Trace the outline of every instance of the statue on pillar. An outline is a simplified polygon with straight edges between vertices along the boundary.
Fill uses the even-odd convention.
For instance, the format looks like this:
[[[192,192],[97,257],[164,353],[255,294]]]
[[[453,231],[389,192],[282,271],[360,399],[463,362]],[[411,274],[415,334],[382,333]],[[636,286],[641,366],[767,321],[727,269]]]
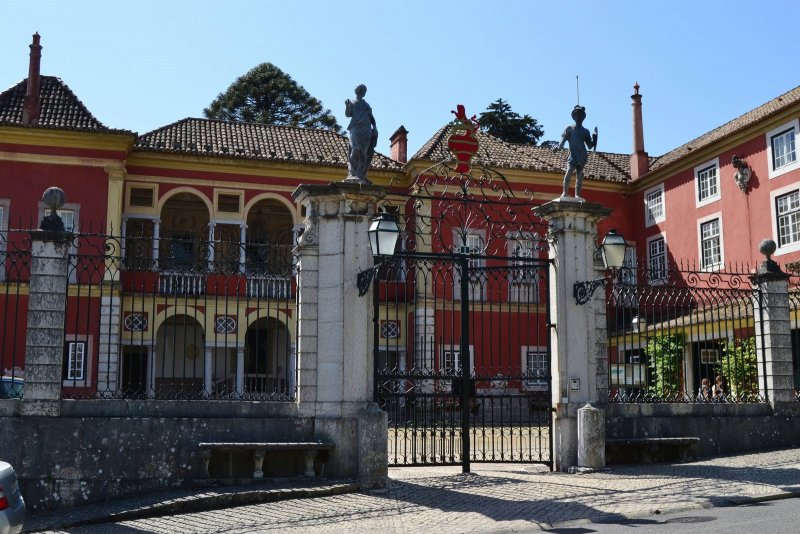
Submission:
[[[366,85],[360,84],[355,88],[356,100],[346,99],[345,104],[345,115],[351,118],[348,128],[350,141],[350,145],[347,181],[357,181],[362,183],[371,184],[366,176],[377,143],[378,133],[371,108],[363,98],[367,90]]]
[[[563,181],[563,190],[561,198],[568,197],[569,184],[573,171],[576,175],[575,198],[582,201],[580,196],[584,175],[583,171],[588,159],[587,149],[596,149],[598,136],[598,131],[596,126],[592,134],[582,124],[586,117],[586,112],[584,106],[576,105],[573,110],[571,115],[575,122],[573,125],[567,126],[563,133],[559,145],[552,150],[562,149],[567,142],[569,146],[568,166]]]

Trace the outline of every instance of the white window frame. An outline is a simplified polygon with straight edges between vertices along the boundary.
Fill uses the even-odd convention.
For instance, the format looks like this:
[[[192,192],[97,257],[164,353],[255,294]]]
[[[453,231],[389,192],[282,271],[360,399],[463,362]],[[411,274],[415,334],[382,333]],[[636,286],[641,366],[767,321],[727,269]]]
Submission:
[[[770,179],[775,178],[797,169],[800,168],[800,156],[797,145],[800,140],[798,136],[800,132],[800,119],[795,119],[789,122],[772,129],[765,134],[767,153],[767,162]],[[791,163],[785,165],[778,168],[774,168],[773,142],[773,138],[793,129],[795,141],[795,160]]]
[[[649,227],[664,221],[666,218],[666,209],[664,185],[663,183],[646,190],[643,197],[644,207],[645,227]],[[660,200],[661,211],[660,215],[655,216],[651,216],[651,212],[649,206],[648,197],[652,194],[658,192],[660,195],[661,202]]]
[[[71,230],[66,230],[76,234],[80,232],[80,211],[81,205],[78,203],[65,203],[62,207],[56,210],[60,216],[67,211],[71,211],[73,215],[73,226]],[[45,203],[39,200],[38,207],[38,220],[40,226],[45,216],[49,215],[50,210],[46,208]],[[77,270],[70,265],[68,283],[77,283]],[[76,240],[72,240],[69,251],[69,256],[77,256],[77,251]]]
[[[469,249],[469,255],[474,254],[474,248],[468,246],[470,238],[474,237],[480,239],[481,250],[477,251],[482,255],[482,250],[486,243],[486,231],[481,229],[476,229],[468,228],[466,234],[460,229],[453,230],[453,236],[454,250],[459,254],[464,253],[465,249]],[[469,292],[470,300],[475,300],[484,299],[486,294],[486,288],[480,278],[476,280],[470,280],[469,287]],[[454,264],[453,288],[454,300],[460,300],[460,283],[456,267]],[[485,265],[485,258],[469,258],[468,262],[469,268],[479,268]]]
[[[532,262],[520,262],[520,267],[515,266],[510,268],[508,277],[509,287],[509,302],[516,302],[539,303],[540,299],[539,285],[540,281],[539,271]],[[524,258],[533,260],[535,252],[535,245],[532,234],[524,234],[508,237],[508,258]],[[533,268],[531,273],[526,272],[526,268]],[[519,249],[523,249],[521,255]]]
[[[449,369],[445,365],[447,359],[446,355],[450,354],[454,362],[452,370],[452,374],[460,373],[461,369],[460,358],[460,346],[448,345],[442,345],[440,348],[440,358],[439,366],[441,371],[445,372]],[[469,345],[470,358],[469,356],[470,364],[470,373],[475,369],[474,360],[475,354],[473,345]]]
[[[718,212],[697,220],[698,257],[702,271],[717,271],[721,269],[724,264],[725,259],[724,248],[724,237],[722,212]],[[702,230],[704,226],[714,221],[717,219],[719,231],[717,238],[719,242],[719,262],[707,266],[704,261],[703,248],[703,239]]]
[[[668,250],[666,234],[662,233],[660,234],[656,234],[647,238],[646,242],[647,252],[647,283],[650,285],[660,285],[666,282],[666,277],[668,270]],[[652,278],[653,266],[651,252],[651,243],[658,240],[663,241],[664,255],[663,267],[664,276],[659,278]]]
[[[548,391],[548,377],[551,371],[552,362],[546,346],[522,346],[520,351],[521,357],[521,375],[529,377],[522,380],[522,386],[525,391],[539,391],[544,392]],[[528,375],[529,367],[528,368],[529,358],[532,354],[542,358],[540,359],[545,365],[543,373],[534,375]]]
[[[774,256],[778,256],[789,253],[800,251],[800,240],[781,246],[778,231],[777,198],[796,192],[800,193],[800,185],[795,184],[771,191],[770,194],[771,222],[772,230],[772,235],[773,239],[778,246]]]
[[[65,342],[65,349],[67,356],[65,364],[69,367],[70,359],[70,352],[73,344],[83,344],[84,348],[83,361],[83,377],[78,379],[67,378],[63,379],[62,387],[89,387],[91,384],[91,378],[93,370],[93,361],[92,357],[93,349],[93,336],[89,335],[67,335]],[[69,376],[69,368],[67,368],[65,373]]]
[[[696,207],[704,206],[721,199],[721,186],[719,158],[716,158],[694,167],[695,187],[695,193]],[[701,190],[703,174],[713,169],[714,173],[714,177],[713,184],[708,187],[708,196],[701,198],[703,191]],[[713,192],[710,191],[712,189],[716,190]]]

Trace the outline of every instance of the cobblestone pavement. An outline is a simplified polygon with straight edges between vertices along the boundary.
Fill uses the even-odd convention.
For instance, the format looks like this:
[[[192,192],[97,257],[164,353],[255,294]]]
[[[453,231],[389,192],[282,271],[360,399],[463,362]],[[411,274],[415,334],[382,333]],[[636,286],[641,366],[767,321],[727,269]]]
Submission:
[[[786,450],[713,459],[682,464],[655,464],[613,467],[605,471],[585,474],[551,473],[537,466],[502,464],[473,464],[473,473],[463,475],[458,468],[395,468],[390,470],[391,482],[386,490],[270,503],[51,531],[75,533],[250,533],[279,531],[288,533],[397,532],[461,533],[466,532],[525,532],[589,521],[600,522],[686,509],[714,506],[800,494],[800,449]]]

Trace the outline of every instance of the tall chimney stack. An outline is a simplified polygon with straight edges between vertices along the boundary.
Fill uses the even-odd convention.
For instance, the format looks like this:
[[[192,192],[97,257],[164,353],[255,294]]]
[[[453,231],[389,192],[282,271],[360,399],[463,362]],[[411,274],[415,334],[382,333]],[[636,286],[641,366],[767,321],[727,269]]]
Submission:
[[[402,124],[390,138],[390,150],[392,159],[401,163],[407,163],[407,131]]]
[[[40,37],[37,31],[33,36],[33,41],[30,47],[30,53],[29,70],[26,93],[23,104],[23,115],[22,120],[23,124],[29,125],[38,123],[40,114],[40,70],[41,52]]]
[[[634,86],[635,93],[631,95],[633,112],[633,151],[631,155],[631,179],[634,180],[645,174],[649,171],[649,161],[647,152],[644,149],[643,125],[642,116],[642,105],[641,101],[642,97],[639,93],[639,86],[637,82]]]

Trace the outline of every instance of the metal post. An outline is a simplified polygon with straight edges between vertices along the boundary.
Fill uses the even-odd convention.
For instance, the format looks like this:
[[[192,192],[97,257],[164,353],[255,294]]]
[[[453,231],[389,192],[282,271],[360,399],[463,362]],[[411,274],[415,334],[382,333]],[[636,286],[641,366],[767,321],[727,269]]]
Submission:
[[[471,370],[469,366],[470,359],[469,350],[469,269],[468,257],[462,254],[459,258],[461,301],[461,321],[460,356],[462,391],[461,403],[462,407],[462,423],[461,427],[462,439],[462,473],[469,473],[471,469],[470,464],[470,439],[469,435],[470,421],[470,380]]]

